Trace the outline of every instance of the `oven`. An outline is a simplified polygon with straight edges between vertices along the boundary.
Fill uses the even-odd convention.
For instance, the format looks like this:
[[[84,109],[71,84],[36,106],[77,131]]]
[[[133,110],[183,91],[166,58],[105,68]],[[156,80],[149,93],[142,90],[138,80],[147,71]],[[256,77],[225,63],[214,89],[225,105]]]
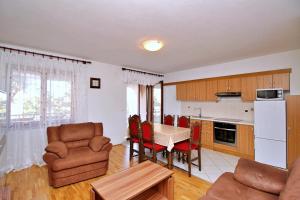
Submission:
[[[214,122],[214,142],[217,143],[232,146],[236,146],[237,136],[236,126],[235,124],[220,122]]]

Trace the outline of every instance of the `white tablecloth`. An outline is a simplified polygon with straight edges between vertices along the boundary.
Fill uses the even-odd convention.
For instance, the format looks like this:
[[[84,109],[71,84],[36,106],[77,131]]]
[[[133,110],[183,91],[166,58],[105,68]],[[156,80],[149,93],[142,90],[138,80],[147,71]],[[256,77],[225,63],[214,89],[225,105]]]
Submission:
[[[167,125],[159,124],[154,124],[154,137],[155,143],[165,146],[166,146],[168,151],[171,151],[173,148],[175,143],[186,140],[190,138],[190,128],[184,128],[171,126]]]

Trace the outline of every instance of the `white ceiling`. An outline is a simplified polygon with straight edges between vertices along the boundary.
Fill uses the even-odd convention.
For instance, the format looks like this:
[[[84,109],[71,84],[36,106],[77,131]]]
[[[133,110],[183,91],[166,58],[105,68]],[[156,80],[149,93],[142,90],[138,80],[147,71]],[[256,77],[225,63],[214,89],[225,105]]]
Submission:
[[[0,0],[0,41],[13,44],[51,51],[117,65],[126,65],[150,71],[163,73],[186,69],[278,52],[300,48],[300,0],[86,0],[82,1],[68,0]],[[156,38],[164,41],[165,46],[160,52],[147,52],[140,48],[141,41],[148,38]]]

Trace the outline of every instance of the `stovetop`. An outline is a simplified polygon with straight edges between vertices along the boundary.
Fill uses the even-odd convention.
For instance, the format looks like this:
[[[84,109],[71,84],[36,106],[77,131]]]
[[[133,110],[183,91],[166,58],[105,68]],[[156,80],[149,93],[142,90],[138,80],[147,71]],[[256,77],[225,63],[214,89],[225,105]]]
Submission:
[[[237,119],[223,118],[215,118],[214,121],[223,121],[236,122],[240,122],[243,120]]]

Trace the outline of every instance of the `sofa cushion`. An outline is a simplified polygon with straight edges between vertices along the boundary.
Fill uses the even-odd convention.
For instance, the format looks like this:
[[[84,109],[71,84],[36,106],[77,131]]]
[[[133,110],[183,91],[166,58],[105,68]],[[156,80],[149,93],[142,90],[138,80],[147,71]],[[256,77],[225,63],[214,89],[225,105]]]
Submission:
[[[241,158],[239,160],[234,173],[234,178],[241,183],[250,187],[267,192],[279,195],[285,186],[287,180],[288,174],[288,172],[268,165],[253,161]]]
[[[67,155],[68,154],[68,150],[66,146],[63,142],[58,141],[54,141],[54,142],[49,143],[46,148],[45,151],[48,152],[53,153],[57,155],[61,158],[65,158]]]
[[[92,150],[96,152],[101,150],[104,145],[110,142],[110,139],[106,137],[102,136],[96,136],[92,138],[89,142],[89,146]]]
[[[300,198],[300,159],[297,159],[294,163],[290,171],[289,172],[289,176],[286,185],[284,189],[281,193],[280,196],[280,200],[299,200]]]
[[[208,200],[277,200],[278,196],[258,190],[252,188],[242,184],[235,180],[232,173],[227,172],[220,176],[217,180],[208,191],[206,195],[203,199]]]
[[[58,171],[71,168],[98,162],[108,160],[109,153],[106,151],[95,152],[93,151],[88,147],[79,147],[81,148],[70,149],[67,157],[60,159],[55,160],[53,163],[52,168],[53,171]]]
[[[64,142],[69,142],[81,140],[90,139],[95,136],[95,128],[94,124],[89,122],[90,123],[71,124],[61,125],[59,129],[60,133],[60,140]]]

